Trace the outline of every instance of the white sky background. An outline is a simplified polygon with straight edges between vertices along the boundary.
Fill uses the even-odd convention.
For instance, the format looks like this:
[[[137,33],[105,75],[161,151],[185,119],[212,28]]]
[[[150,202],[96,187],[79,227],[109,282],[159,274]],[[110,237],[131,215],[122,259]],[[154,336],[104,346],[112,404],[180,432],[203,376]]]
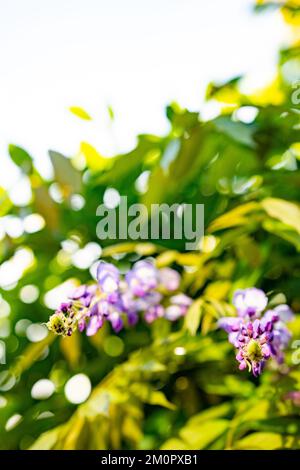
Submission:
[[[253,1],[245,0],[0,0],[0,185],[10,187],[18,177],[17,169],[7,161],[7,144],[13,143],[24,147],[35,159],[40,169],[46,173],[48,167],[47,150],[51,148],[70,155],[75,153],[81,140],[90,141],[103,155],[111,155],[118,151],[129,151],[135,144],[136,134],[145,132],[162,134],[167,131],[168,125],[164,112],[165,105],[174,100],[195,111],[202,108],[205,88],[209,81],[227,79],[240,74],[246,74],[248,86],[262,85],[270,80],[275,70],[278,49],[288,42],[288,33],[278,13],[272,11],[255,16],[252,11]],[[94,117],[94,122],[82,121],[68,111],[68,106],[81,106]],[[116,118],[112,131],[107,112],[107,104],[112,105]]]

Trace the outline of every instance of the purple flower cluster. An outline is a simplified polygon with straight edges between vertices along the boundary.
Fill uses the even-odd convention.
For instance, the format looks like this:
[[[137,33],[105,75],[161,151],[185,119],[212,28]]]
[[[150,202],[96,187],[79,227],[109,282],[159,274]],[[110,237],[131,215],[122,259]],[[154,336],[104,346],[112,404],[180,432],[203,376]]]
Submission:
[[[177,320],[185,315],[192,301],[189,297],[182,293],[178,292],[181,278],[178,272],[170,268],[157,269],[151,261],[143,260],[135,263],[132,269],[123,277],[115,266],[104,262],[100,262],[97,271],[97,284],[77,287],[67,304],[62,304],[58,310],[51,316],[47,324],[48,328],[57,334],[69,337],[77,327],[80,331],[86,330],[88,336],[94,335],[103,325],[105,321],[109,321],[115,332],[119,332],[125,325],[134,326],[142,315],[146,322],[150,323],[159,318],[163,317],[171,321]]]
[[[283,350],[286,348],[291,337],[290,333],[286,326],[286,322],[293,320],[293,313],[287,305],[279,305],[273,308],[268,308],[268,299],[266,295],[262,290],[255,288],[247,288],[249,289],[235,291],[233,302],[237,312],[237,316],[233,317],[222,317],[219,321],[219,326],[227,332],[229,341],[237,348],[237,353],[236,358],[239,363],[239,369],[243,370],[247,368],[257,377],[262,372],[265,362],[272,357],[276,360],[279,364],[283,362]]]

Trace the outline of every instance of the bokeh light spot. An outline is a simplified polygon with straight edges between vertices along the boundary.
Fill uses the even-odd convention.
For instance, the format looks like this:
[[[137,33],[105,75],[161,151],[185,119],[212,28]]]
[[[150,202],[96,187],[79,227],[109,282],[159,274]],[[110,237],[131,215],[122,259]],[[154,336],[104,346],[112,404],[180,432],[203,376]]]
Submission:
[[[48,330],[45,325],[38,323],[31,323],[26,330],[26,335],[29,341],[34,342],[38,342],[43,340],[48,334]]]
[[[14,428],[20,423],[22,419],[22,415],[18,414],[14,414],[8,419],[5,425],[5,430],[8,431],[12,430]]]
[[[20,297],[21,301],[27,304],[29,304],[33,303],[38,299],[39,293],[39,289],[34,285],[25,285],[20,291]]]
[[[65,395],[68,401],[74,404],[79,404],[85,402],[89,396],[91,392],[91,383],[89,377],[82,373],[72,376],[67,382],[64,389]]]
[[[112,188],[107,188],[103,196],[103,201],[105,205],[108,209],[113,209],[117,207],[120,203],[120,195],[118,191],[116,189]]]
[[[31,390],[31,397],[37,400],[43,400],[47,399],[53,394],[55,390],[55,386],[53,382],[51,380],[47,379],[39,379],[33,386]]]

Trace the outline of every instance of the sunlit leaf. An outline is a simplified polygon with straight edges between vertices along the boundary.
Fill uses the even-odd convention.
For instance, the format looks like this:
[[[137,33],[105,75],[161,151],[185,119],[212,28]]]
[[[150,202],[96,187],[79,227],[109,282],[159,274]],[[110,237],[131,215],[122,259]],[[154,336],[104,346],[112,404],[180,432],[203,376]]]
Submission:
[[[33,164],[31,156],[22,148],[12,144],[10,144],[8,148],[9,154],[12,160],[25,174],[29,174],[32,172],[33,168]]]
[[[238,450],[271,450],[280,449],[284,447],[284,438],[279,434],[273,433],[269,433],[257,432],[259,433],[254,433],[247,436],[240,440],[235,443],[234,448]]]
[[[89,120],[93,119],[91,117],[83,108],[75,106],[73,106],[69,108],[70,112],[76,116],[84,120]]]
[[[76,192],[74,193],[80,192],[81,186],[81,176],[79,172],[75,169],[70,160],[60,153],[55,151],[50,150],[49,153],[54,170],[56,180],[61,186],[64,194],[67,198],[71,193]]]
[[[12,206],[12,204],[6,191],[4,188],[0,187],[0,216],[4,216],[7,212],[8,213]]]
[[[188,450],[189,448],[184,441],[181,440],[177,438],[172,438],[167,441],[161,446],[161,450]]]
[[[262,205],[265,210],[268,214],[270,216],[293,228],[300,234],[300,207],[296,204],[291,202],[276,198],[267,198],[262,201]]]
[[[148,403],[153,405],[157,405],[173,410],[177,407],[168,401],[164,394],[161,391],[153,390],[151,386],[143,383],[136,383],[131,386],[130,389],[132,393],[145,403]]]
[[[203,300],[201,299],[196,299],[190,307],[185,317],[185,322],[184,324],[186,329],[193,335],[195,335],[197,331],[200,324],[202,314],[203,310]]]
[[[211,232],[245,224],[245,223],[249,222],[249,215],[259,209],[259,204],[256,202],[249,202],[249,203],[241,205],[229,211],[222,215],[211,223],[209,230]]]
[[[93,171],[100,171],[110,167],[112,165],[113,159],[106,158],[101,155],[92,145],[86,142],[81,142],[80,148],[80,152],[84,155],[86,162],[88,168]]]
[[[221,435],[228,429],[229,425],[229,421],[222,419],[216,419],[206,422],[204,422],[198,425],[194,423],[190,424],[188,423],[179,433],[180,438],[184,441],[189,449],[204,449],[212,442]]]

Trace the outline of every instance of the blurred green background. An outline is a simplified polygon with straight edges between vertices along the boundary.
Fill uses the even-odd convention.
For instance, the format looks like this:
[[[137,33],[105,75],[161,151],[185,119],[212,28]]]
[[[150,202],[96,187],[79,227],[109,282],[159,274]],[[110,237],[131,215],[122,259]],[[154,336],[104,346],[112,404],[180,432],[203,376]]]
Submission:
[[[208,86],[206,100],[220,103],[220,115],[206,122],[197,114],[172,103],[166,109],[171,131],[163,137],[145,134],[139,136],[136,148],[128,153],[105,159],[89,142],[81,142],[77,155],[65,156],[55,151],[48,152],[54,172],[51,182],[42,177],[26,150],[13,144],[9,146],[10,159],[19,167],[30,183],[32,196],[28,206],[13,205],[5,189],[0,188],[0,449],[254,449],[300,448],[299,401],[285,398],[288,391],[300,391],[300,373],[292,343],[287,355],[287,363],[279,368],[269,367],[259,380],[238,371],[233,351],[224,333],[216,329],[216,319],[231,310],[230,297],[237,287],[260,286],[283,302],[287,301],[297,314],[300,308],[300,133],[300,50],[299,41],[300,5],[298,1],[286,1],[280,9],[293,34],[294,41],[287,50],[280,51],[277,74],[269,86],[251,96],[242,94],[239,87],[241,76],[224,83],[212,83]],[[77,334],[65,339],[55,338],[47,332],[44,322],[74,285],[91,280],[99,258],[116,262],[124,273],[134,261],[146,256],[154,257],[158,266],[172,266],[182,272],[182,289],[196,300],[183,323],[172,325],[162,319],[149,326],[141,322],[134,329],[122,331],[117,337],[107,325],[93,337]],[[143,243],[110,241],[100,242],[96,236],[97,217],[96,210],[103,200],[109,204],[119,195],[128,197],[128,203],[199,203],[205,204],[205,236],[197,252],[184,252],[184,241],[164,240]],[[81,119],[90,120],[89,112],[75,106],[70,111]],[[300,319],[297,315],[291,327],[295,339],[300,338]],[[258,1],[255,9],[278,7],[275,2]]]

